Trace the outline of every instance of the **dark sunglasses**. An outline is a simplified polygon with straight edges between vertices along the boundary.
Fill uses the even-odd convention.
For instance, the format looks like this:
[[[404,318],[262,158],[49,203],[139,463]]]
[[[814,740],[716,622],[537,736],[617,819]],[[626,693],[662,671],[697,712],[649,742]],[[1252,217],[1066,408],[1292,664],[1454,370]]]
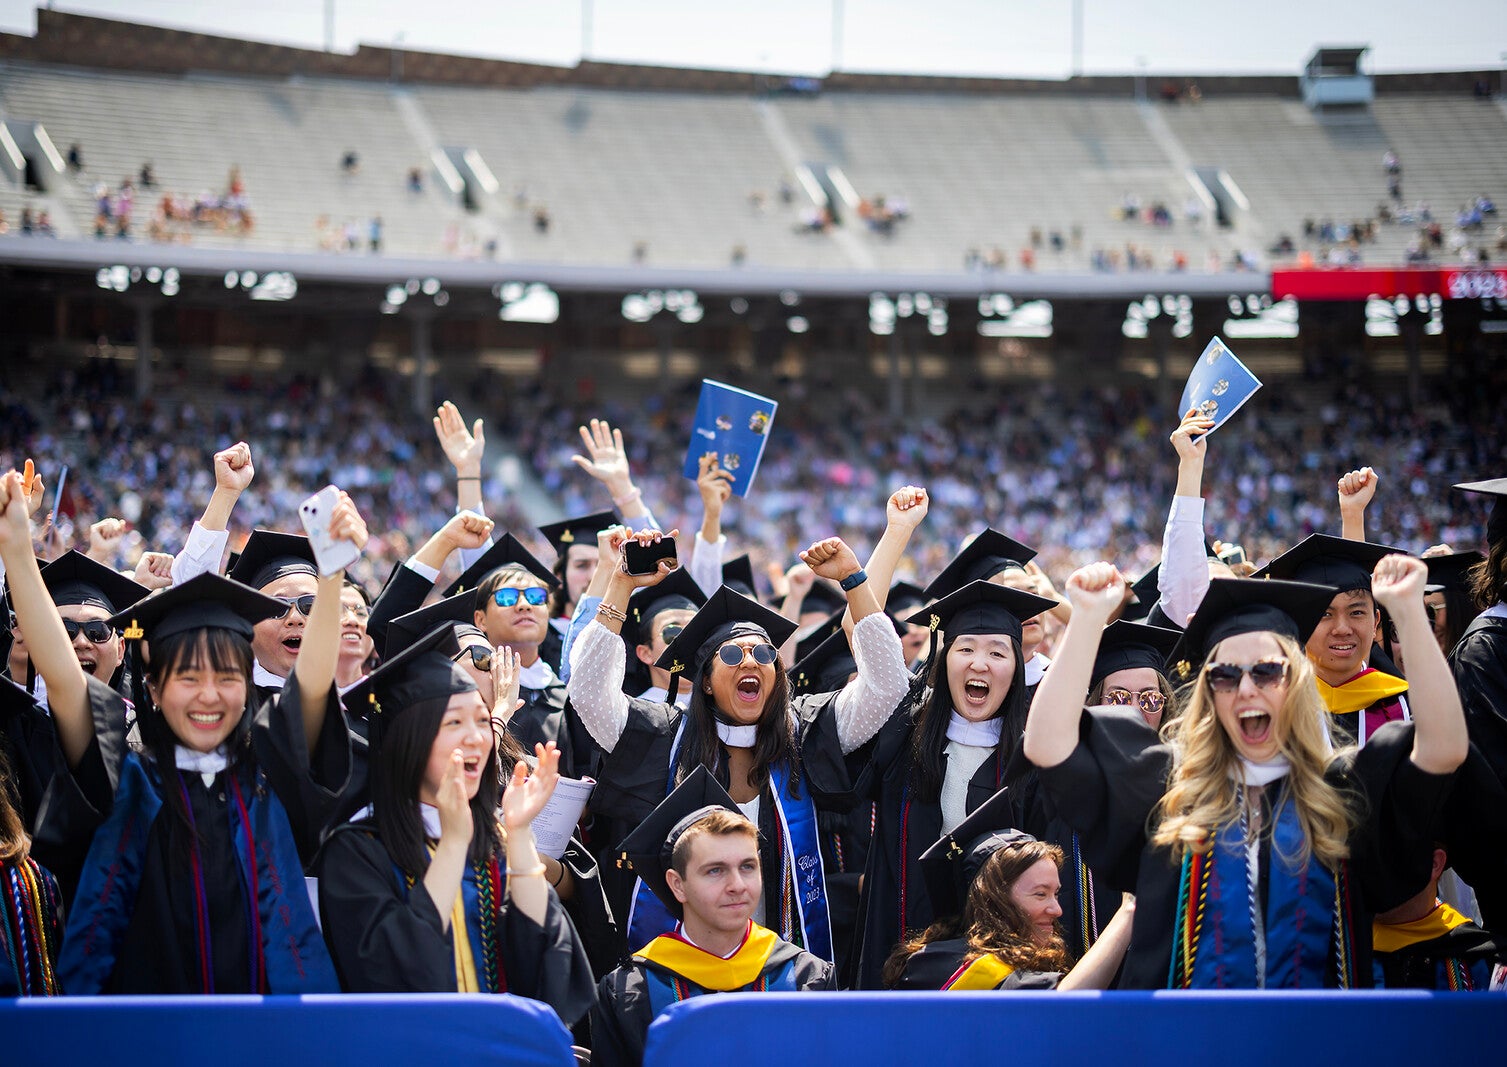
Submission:
[[[1425,603],[1425,610],[1432,625],[1437,621],[1438,612],[1443,609],[1443,605]]]
[[[470,646],[453,658],[453,662],[459,663],[468,653],[473,666],[481,672],[491,672],[493,657],[493,650],[482,646]]]
[[[1232,692],[1238,689],[1245,674],[1249,674],[1254,685],[1260,689],[1267,689],[1282,683],[1287,678],[1288,662],[1282,659],[1277,659],[1248,664],[1214,663],[1205,668],[1204,674],[1212,690],[1216,692]]]
[[[89,642],[96,644],[106,643],[116,635],[116,629],[106,620],[94,620],[81,623],[73,620],[63,619],[64,627],[70,640],[74,640],[81,631]]]
[[[514,587],[507,587],[496,589],[493,598],[498,607],[512,607],[517,605],[521,596],[528,605],[539,606],[546,604],[549,592],[543,587],[536,586],[521,589]]]
[[[677,624],[668,624],[661,629],[660,634],[661,640],[667,645],[671,643],[682,633],[684,629],[683,625]]]
[[[777,650],[771,644],[761,643],[748,648],[734,643],[728,643],[720,647],[717,654],[722,663],[730,667],[736,667],[742,664],[746,655],[751,653],[756,663],[762,666],[772,665],[777,657]]]
[[[1166,696],[1158,690],[1145,690],[1135,693],[1122,688],[1113,688],[1103,692],[1103,698],[1108,705],[1128,706],[1134,702],[1145,714],[1157,714],[1164,710],[1166,703]]]
[[[363,602],[355,605],[342,605],[341,611],[342,615],[349,614],[360,620],[364,620],[369,619],[371,613],[369,608]]]
[[[284,597],[274,597],[285,605],[283,613],[277,618],[286,619],[295,607],[300,614],[306,618],[311,614],[315,599],[313,593],[294,598]]]

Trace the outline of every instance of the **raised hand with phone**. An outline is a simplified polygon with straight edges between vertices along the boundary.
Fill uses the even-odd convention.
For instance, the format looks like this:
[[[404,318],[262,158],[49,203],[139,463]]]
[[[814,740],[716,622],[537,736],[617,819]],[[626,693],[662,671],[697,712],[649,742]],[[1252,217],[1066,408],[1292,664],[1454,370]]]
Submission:
[[[304,502],[299,512],[311,539],[319,572],[314,602],[304,624],[302,640],[290,680],[297,680],[304,716],[306,740],[312,751],[318,739],[323,716],[314,709],[325,709],[327,698],[332,695],[339,654],[342,588],[346,567],[359,558],[368,540],[367,526],[349,495],[332,485]]]

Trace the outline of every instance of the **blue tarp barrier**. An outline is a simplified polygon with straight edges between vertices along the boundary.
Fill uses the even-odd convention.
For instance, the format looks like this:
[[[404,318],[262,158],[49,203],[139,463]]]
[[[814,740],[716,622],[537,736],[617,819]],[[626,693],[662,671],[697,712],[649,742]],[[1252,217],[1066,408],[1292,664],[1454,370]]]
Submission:
[[[573,1067],[569,1033],[549,1007],[514,996],[463,996],[453,995],[334,995],[266,998],[246,996],[45,998],[0,1001],[0,1065],[35,1063],[49,1067],[164,1067],[176,1064],[211,1064],[215,1067],[261,1067],[345,1063],[361,1067],[478,1064],[506,1064],[510,1067]]]
[[[1419,991],[1216,993],[1187,992],[1059,993],[1037,991],[1010,993],[863,994],[732,994],[697,997],[674,1005],[650,1026],[644,1067],[683,1067],[702,1063],[721,1067],[878,1067],[889,1064],[922,1067],[979,1062],[996,1057],[1027,1064],[1081,1064],[1102,1067],[1166,1066],[1198,1059],[1222,1067],[1256,1067],[1359,1064],[1367,1066],[1502,1063],[1507,1042],[1507,997],[1499,993],[1437,994]]]

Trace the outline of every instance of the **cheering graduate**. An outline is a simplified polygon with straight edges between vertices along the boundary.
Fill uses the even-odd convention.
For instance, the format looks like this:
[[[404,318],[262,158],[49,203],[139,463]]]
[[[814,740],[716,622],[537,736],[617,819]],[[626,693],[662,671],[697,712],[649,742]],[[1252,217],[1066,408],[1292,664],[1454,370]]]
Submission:
[[[1305,644],[1306,651],[1314,666],[1318,690],[1331,715],[1330,725],[1336,745],[1365,744],[1382,723],[1408,720],[1410,714],[1406,694],[1409,684],[1401,678],[1368,664],[1381,653],[1375,642],[1382,616],[1371,590],[1371,570],[1380,559],[1395,551],[1385,546],[1315,534],[1272,561],[1254,576],[1303,582],[1330,587],[1336,593]]]
[[[258,622],[252,642],[254,656],[253,679],[259,699],[265,700],[281,689],[291,675],[302,646],[319,579],[313,548],[307,537],[267,530],[254,530],[227,573],[227,577],[281,602],[281,613]]]
[[[927,850],[920,860],[938,920],[918,937],[901,943],[885,967],[885,987],[912,990],[1106,989],[1128,946],[1133,903],[1127,899],[1090,952],[1074,965],[1059,930],[1062,850],[1010,827],[1013,803],[1003,790]]]
[[[304,861],[313,856],[349,775],[349,744],[333,685],[338,642],[340,574],[318,581],[293,680],[252,713],[252,643],[255,623],[278,617],[285,605],[235,582],[207,574],[143,601],[113,619],[130,645],[143,754],[127,749],[122,697],[82,670],[32,559],[17,474],[0,480],[0,552],[8,566],[15,610],[31,634],[30,653],[47,685],[65,770],[55,776],[39,818],[36,847],[66,886],[75,886],[58,974],[67,993],[294,993],[334,991],[338,986],[301,877]],[[331,535],[365,545],[366,526],[343,493],[331,517]]]
[[[549,600],[549,630],[540,646],[540,656],[556,674],[561,674],[564,639],[578,604],[597,569],[599,560],[598,533],[622,523],[615,512],[605,511],[566,519],[556,523],[538,527],[538,531],[555,549],[557,557],[550,571],[556,581]]]
[[[53,876],[29,856],[30,841],[23,827],[20,812],[14,800],[5,752],[0,751],[0,998],[56,995],[61,992],[57,971],[59,949],[62,940],[60,891]],[[11,683],[0,679],[0,685],[16,688]]]
[[[1429,570],[1429,581],[1425,591],[1425,601],[1441,650],[1447,657],[1482,609],[1476,602],[1470,579],[1487,559],[1478,551],[1430,554],[1431,550],[1423,555]]]
[[[1179,674],[1192,679],[1186,704],[1162,745],[1136,709],[1083,707],[1103,623],[1124,600],[1124,581],[1109,563],[1081,568],[1066,584],[1075,612],[1026,725],[1025,754],[1036,765],[1043,791],[1060,817],[1078,832],[1087,860],[1101,878],[1136,896],[1133,938],[1119,985],[1126,988],[1347,988],[1371,983],[1369,927],[1373,915],[1411,899],[1428,880],[1430,852],[1450,785],[1468,747],[1460,705],[1422,606],[1426,565],[1410,557],[1388,556],[1378,563],[1370,581],[1374,596],[1394,617],[1412,669],[1414,721],[1379,727],[1363,749],[1333,752],[1325,735],[1325,714],[1303,643],[1334,596],[1330,587],[1278,581],[1215,580],[1184,634]]]
[[[656,572],[642,576],[616,570],[593,622],[583,630],[574,650],[570,691],[573,707],[606,756],[592,800],[593,811],[617,823],[623,837],[699,764],[713,772],[760,831],[760,860],[766,887],[754,917],[787,939],[830,961],[833,953],[818,835],[816,804],[846,810],[853,801],[844,757],[868,741],[896,708],[908,685],[899,642],[853,552],[837,537],[814,543],[801,557],[816,574],[846,584],[859,676],[839,691],[791,699],[788,678],[775,650],[793,633],[794,624],[723,586],[670,643],[657,663],[672,676],[672,691],[683,675],[692,685],[689,706],[635,700],[621,693],[626,648],[619,634],[633,589],[653,586],[674,569],[673,561],[661,561]],[[609,889],[618,916],[626,915],[630,948],[672,928],[674,922],[648,887]],[[899,504],[891,497],[892,523],[885,537],[902,545],[925,510],[924,494]],[[639,535],[644,544],[659,539],[655,533]]]
[[[1373,951],[1375,986],[1390,988],[1419,988],[1443,991],[1476,991],[1489,989],[1494,966],[1507,962],[1507,945],[1438,898],[1439,882],[1448,861],[1444,849],[1434,849],[1430,883],[1409,902],[1376,916],[1373,926]]]
[[[641,671],[647,674],[648,686],[637,693],[639,699],[652,703],[662,703],[668,700],[673,676],[658,662],[670,645],[706,603],[707,597],[684,568],[672,572],[656,585],[637,590],[629,597],[628,620],[623,629],[624,640],[630,645],[629,652]],[[677,691],[676,702],[683,707],[688,703],[691,693]]]
[[[1052,608],[1053,601],[984,580],[975,580],[910,618],[946,635],[940,652],[931,656],[924,690],[912,694],[858,758],[864,762],[853,771],[859,797],[876,802],[873,839],[864,876],[859,925],[858,988],[880,988],[882,969],[894,946],[911,932],[923,930],[936,919],[917,863],[926,846],[954,827],[999,789],[1025,724],[1027,700],[1021,640],[1023,622]]]
[[[653,938],[599,983],[597,1003],[591,1015],[593,1062],[598,1067],[630,1067],[641,1063],[649,1024],[672,1004],[709,993],[825,990],[832,987],[832,966],[752,920],[764,888],[758,830],[705,768],[698,765],[620,846],[635,870],[675,921],[672,929]]]
[[[445,653],[455,642],[451,628],[443,624],[389,660],[350,695],[367,706],[373,730],[372,813],[335,832],[326,844],[320,858],[322,921],[344,989],[353,992],[510,992],[549,1004],[569,1026],[584,1015],[592,1000],[592,974],[579,939],[549,883],[529,826],[558,783],[559,754],[552,746],[539,745],[534,774],[518,759],[501,798],[502,826],[498,825],[499,754],[491,713],[470,675]]]

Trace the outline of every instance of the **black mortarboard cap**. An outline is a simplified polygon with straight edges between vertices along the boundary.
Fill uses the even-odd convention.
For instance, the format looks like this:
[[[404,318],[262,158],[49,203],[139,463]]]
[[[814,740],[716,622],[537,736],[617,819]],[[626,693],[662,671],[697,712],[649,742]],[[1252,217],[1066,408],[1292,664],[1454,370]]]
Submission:
[[[597,544],[597,534],[610,527],[622,524],[622,520],[615,511],[605,511],[587,515],[570,517],[555,523],[537,527],[538,532],[553,546],[560,557],[564,557],[570,547],[576,544],[585,544],[595,548]]]
[[[1466,590],[1468,585],[1467,571],[1487,559],[1484,554],[1474,550],[1429,557],[1424,560],[1428,568],[1426,592],[1437,592],[1451,589]]]
[[[1454,484],[1453,488],[1460,491],[1489,495],[1494,498],[1493,506],[1489,515],[1486,532],[1488,544],[1497,544],[1507,539],[1507,477]]]
[[[945,597],[973,581],[989,579],[1012,567],[1022,567],[1037,555],[1035,550],[991,528],[986,528],[969,542],[925,589],[925,595],[935,598]]]
[[[800,609],[802,615],[816,612],[831,613],[847,608],[847,597],[833,584],[818,578],[803,598]]]
[[[1325,585],[1338,592],[1360,589],[1369,591],[1374,567],[1383,557],[1401,551],[1389,546],[1345,539],[1323,534],[1312,534],[1297,545],[1271,561],[1253,576]]]
[[[1179,683],[1188,681],[1214,646],[1226,638],[1249,632],[1271,631],[1289,636],[1304,645],[1334,598],[1334,588],[1296,581],[1249,579],[1212,579],[1205,597],[1183,633],[1183,638],[1169,656],[1168,676]]]
[[[318,569],[312,545],[306,536],[257,529],[249,536],[239,556],[227,573],[228,578],[259,590],[290,574],[306,574],[317,577]]]
[[[1157,563],[1131,586],[1135,598],[1126,605],[1121,614],[1121,620],[1136,621],[1145,619],[1160,600],[1159,580],[1161,564]]]
[[[948,638],[969,634],[1004,634],[1020,641],[1023,622],[1055,607],[1058,602],[1020,590],[977,579],[909,617],[906,621],[944,632]]]
[[[846,635],[839,624],[835,632],[830,633],[812,648],[804,640],[798,647],[798,659],[789,672],[792,696],[831,692],[843,688],[851,674],[857,670],[856,660],[852,652]]]
[[[909,582],[901,581],[892,584],[887,598],[885,611],[894,617],[902,619],[926,604],[929,598],[922,588]]]
[[[797,641],[794,652],[797,661],[807,656],[834,634],[842,630],[842,620],[846,611],[846,606],[835,611],[825,619],[814,625]]]
[[[650,636],[646,629],[656,614],[670,610],[690,610],[695,613],[708,601],[706,596],[684,567],[672,571],[657,584],[636,590],[630,597],[627,605],[628,624],[637,643],[650,644]]]
[[[371,725],[371,744],[377,746],[384,721],[417,704],[477,690],[476,682],[444,651],[454,643],[453,625],[442,623],[388,660],[346,693],[343,698],[344,706],[353,714],[363,716]]]
[[[746,553],[722,564],[722,582],[744,596],[757,600],[757,594],[751,557]]]
[[[112,569],[96,562],[77,550],[71,550],[41,568],[41,575],[53,602],[58,605],[87,605],[101,608],[112,615],[125,610],[149,595],[148,588],[122,576]]]
[[[1167,658],[1182,637],[1181,631],[1120,620],[1113,623],[1104,630],[1091,674],[1090,687],[1096,685],[1107,676],[1119,671],[1140,668],[1152,668],[1160,673],[1164,671]]]
[[[753,600],[735,592],[725,585],[713,594],[661,656],[655,665],[677,677],[684,674],[695,679],[706,658],[714,650],[713,639],[719,644],[731,638],[754,632],[753,627],[761,628],[777,649],[797,630],[797,624]]]
[[[934,915],[939,919],[960,915],[964,908],[972,881],[986,861],[1002,847],[1038,840],[1014,827],[1014,815],[1008,790],[1000,790],[921,854],[920,863]]]
[[[462,591],[474,591],[488,575],[494,571],[510,564],[520,566],[540,579],[546,588],[554,589],[560,583],[545,565],[535,557],[512,533],[504,533],[492,546],[455,581],[443,591],[446,598]]]
[[[633,870],[677,919],[683,918],[683,907],[670,890],[666,879],[676,842],[694,824],[720,808],[741,814],[730,796],[704,765],[699,765],[619,844],[619,853],[631,866]]]
[[[289,608],[285,603],[229,578],[206,573],[177,586],[158,592],[117,613],[110,620],[130,640],[158,641],[187,631],[213,628],[230,630],[250,641],[256,623],[285,614]]]
[[[463,593],[439,601],[394,619],[388,625],[383,652],[384,660],[390,660],[441,625],[449,624],[453,636],[459,626],[464,626],[481,633],[474,625],[474,595]],[[456,644],[446,649],[451,655],[457,654],[460,646]]]

